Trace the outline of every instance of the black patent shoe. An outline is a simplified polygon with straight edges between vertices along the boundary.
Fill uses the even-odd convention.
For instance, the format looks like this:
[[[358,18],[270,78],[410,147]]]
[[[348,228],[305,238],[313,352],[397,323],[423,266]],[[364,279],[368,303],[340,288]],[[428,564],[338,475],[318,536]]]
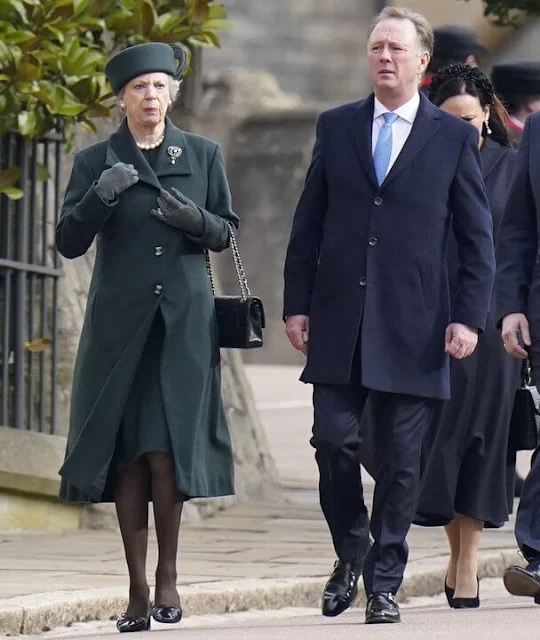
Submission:
[[[149,612],[147,616],[127,616],[124,614],[118,619],[116,624],[118,631],[122,633],[127,632],[133,632],[146,631],[150,630],[151,617]]]
[[[349,608],[356,598],[358,593],[358,581],[363,569],[365,556],[352,561],[337,560],[334,565],[334,569],[323,591],[322,608],[322,615],[329,617],[334,617],[339,615],[344,611]]]
[[[480,606],[479,591],[479,580],[477,576],[477,597],[454,597],[452,600],[451,607],[456,609],[477,608]]]
[[[531,560],[529,564],[526,568],[514,565],[509,567],[506,571],[503,578],[505,587],[510,594],[521,596],[527,596],[535,598],[535,602],[540,603],[540,556]]]
[[[454,596],[455,589],[452,588],[448,586],[447,581],[447,576],[445,576],[444,585],[444,590],[448,603],[450,607],[453,607],[452,601]]]
[[[160,623],[171,624],[179,623],[181,621],[183,612],[181,606],[154,606],[152,609],[152,616],[156,622]]]
[[[394,594],[390,593],[374,593],[369,596],[366,608],[366,616],[365,620],[366,624],[397,623],[401,622],[399,608],[396,600]]]

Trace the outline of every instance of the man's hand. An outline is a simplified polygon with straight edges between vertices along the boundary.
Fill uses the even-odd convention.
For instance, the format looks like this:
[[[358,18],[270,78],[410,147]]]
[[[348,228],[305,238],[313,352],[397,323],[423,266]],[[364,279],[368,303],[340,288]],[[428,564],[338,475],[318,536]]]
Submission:
[[[502,326],[502,338],[504,347],[507,353],[515,358],[524,359],[528,357],[527,351],[519,344],[518,335],[519,334],[525,346],[531,346],[531,341],[529,325],[528,321],[525,315],[521,313],[513,313],[508,315],[503,319]]]
[[[309,324],[309,317],[305,315],[295,315],[287,318],[285,329],[286,334],[293,347],[307,356]]]
[[[449,354],[456,359],[462,359],[471,355],[474,351],[478,342],[478,329],[473,327],[458,323],[452,323],[446,328],[445,339],[445,352]]]

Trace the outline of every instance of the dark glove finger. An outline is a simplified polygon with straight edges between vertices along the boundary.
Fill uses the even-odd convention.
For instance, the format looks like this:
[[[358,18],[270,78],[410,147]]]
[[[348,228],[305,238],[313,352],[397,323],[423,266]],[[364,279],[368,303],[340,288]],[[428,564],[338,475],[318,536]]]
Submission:
[[[174,207],[178,202],[176,198],[167,191],[161,188],[160,192],[160,196],[162,198],[164,202],[166,202]]]
[[[178,200],[184,204],[189,204],[190,201],[185,197],[183,193],[180,192],[180,191],[173,187],[171,190],[177,200]]]
[[[163,212],[164,216],[170,214],[170,207],[167,202],[166,202],[160,197],[158,197],[157,201],[159,209]]]

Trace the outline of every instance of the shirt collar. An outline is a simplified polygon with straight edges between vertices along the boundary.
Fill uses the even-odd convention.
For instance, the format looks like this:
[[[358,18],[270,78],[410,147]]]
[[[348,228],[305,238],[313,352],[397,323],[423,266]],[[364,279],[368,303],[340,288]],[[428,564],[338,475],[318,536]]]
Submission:
[[[394,111],[394,113],[404,120],[413,125],[420,103],[420,94],[416,92],[412,99]],[[373,119],[375,119],[390,111],[375,97],[374,102],[374,110]]]

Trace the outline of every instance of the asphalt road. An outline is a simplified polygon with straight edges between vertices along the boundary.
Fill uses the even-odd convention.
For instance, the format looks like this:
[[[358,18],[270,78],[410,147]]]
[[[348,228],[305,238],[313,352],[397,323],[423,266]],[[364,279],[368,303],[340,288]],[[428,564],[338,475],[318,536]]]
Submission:
[[[364,611],[356,607],[335,619],[325,619],[314,609],[287,609],[276,611],[252,611],[216,616],[188,617],[179,625],[172,628],[162,625],[153,624],[151,637],[146,631],[140,634],[130,634],[130,639],[144,638],[148,640],[157,634],[160,640],[355,640],[362,638],[392,640],[516,640],[520,638],[536,638],[540,624],[540,608],[529,599],[508,597],[499,579],[490,579],[481,581],[482,606],[476,610],[463,611],[451,610],[445,603],[444,596],[414,599],[401,606],[402,623],[394,625],[364,625]],[[80,640],[105,640],[119,637],[113,621],[78,624],[66,629],[56,629],[38,636],[25,636],[23,640],[66,640],[70,638]]]

